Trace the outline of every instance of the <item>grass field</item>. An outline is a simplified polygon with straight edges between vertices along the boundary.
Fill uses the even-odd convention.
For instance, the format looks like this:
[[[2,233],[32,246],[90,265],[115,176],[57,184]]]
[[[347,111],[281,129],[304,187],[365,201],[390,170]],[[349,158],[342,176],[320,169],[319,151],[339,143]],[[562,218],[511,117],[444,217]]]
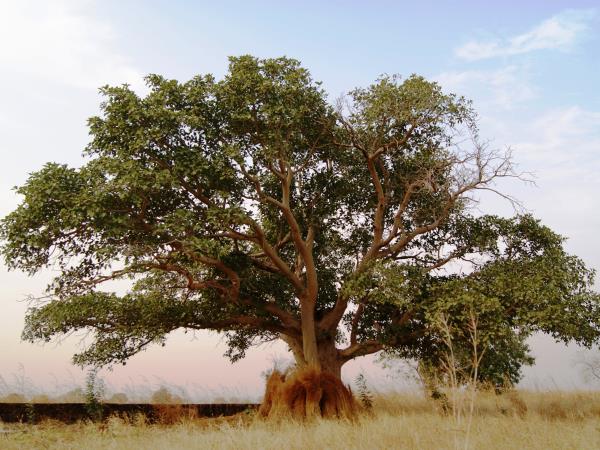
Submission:
[[[39,425],[1,424],[0,449],[8,449],[193,449],[456,449],[600,449],[600,393],[590,392],[565,393],[561,392],[535,393],[518,391],[498,396],[488,393],[478,394],[472,416],[465,407],[461,416],[443,413],[437,404],[417,394],[395,394],[376,397],[372,411],[363,413],[355,422],[326,420],[309,423],[281,422],[266,422],[249,414],[217,419],[179,418],[171,425],[147,425],[141,416],[133,423],[127,423],[118,418],[112,418],[105,424],[83,423],[70,426],[50,421]],[[469,431],[469,416],[472,420]]]

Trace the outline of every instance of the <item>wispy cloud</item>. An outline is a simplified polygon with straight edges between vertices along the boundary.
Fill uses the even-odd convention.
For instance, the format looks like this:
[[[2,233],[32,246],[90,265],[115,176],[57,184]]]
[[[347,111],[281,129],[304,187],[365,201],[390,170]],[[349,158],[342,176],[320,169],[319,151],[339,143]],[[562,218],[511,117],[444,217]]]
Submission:
[[[534,98],[536,94],[535,88],[529,83],[526,69],[520,66],[512,65],[494,70],[473,70],[444,72],[434,77],[446,90],[472,98],[477,98],[502,109],[510,109],[523,102]]]
[[[550,49],[559,50],[569,50],[585,33],[590,28],[589,23],[595,16],[595,10],[567,10],[544,21],[527,32],[508,38],[484,41],[471,41],[455,49],[455,53],[459,58],[471,61],[501,56],[508,56],[526,53],[538,50]]]
[[[141,75],[117,48],[115,32],[111,26],[94,16],[94,1],[57,0],[50,2],[40,2],[28,0],[3,0],[0,4],[0,55],[0,69],[5,75],[26,76],[80,88],[95,88],[107,83],[141,83]]]

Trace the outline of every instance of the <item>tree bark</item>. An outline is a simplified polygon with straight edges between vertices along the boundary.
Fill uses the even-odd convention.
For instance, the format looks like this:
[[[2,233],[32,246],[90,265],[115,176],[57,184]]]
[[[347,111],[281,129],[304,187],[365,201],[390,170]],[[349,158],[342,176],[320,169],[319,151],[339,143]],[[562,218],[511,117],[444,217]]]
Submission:
[[[319,360],[322,371],[331,374],[341,381],[341,368],[345,361],[340,358],[339,351],[336,347],[334,338],[318,341]]]
[[[319,354],[316,335],[315,319],[314,315],[315,305],[316,302],[311,299],[303,299],[301,302],[301,320],[302,342],[305,364],[317,370],[321,369]]]
[[[341,380],[341,369],[343,365],[348,360],[341,357],[338,349],[336,348],[334,339],[325,339],[320,341],[315,340],[317,360],[319,365],[319,370],[332,375]],[[306,367],[310,366],[314,368],[315,366],[308,363],[302,345],[296,340],[287,336],[282,335],[282,339],[287,343],[293,355],[297,367]]]

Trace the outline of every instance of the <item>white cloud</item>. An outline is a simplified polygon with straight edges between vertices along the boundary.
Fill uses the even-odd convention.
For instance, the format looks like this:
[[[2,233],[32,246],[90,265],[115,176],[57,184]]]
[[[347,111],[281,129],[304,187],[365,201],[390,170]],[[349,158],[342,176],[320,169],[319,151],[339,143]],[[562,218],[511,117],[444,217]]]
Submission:
[[[435,78],[447,91],[456,93],[480,101],[489,103],[493,106],[505,109],[510,109],[522,102],[530,100],[536,96],[536,90],[529,82],[526,68],[512,65],[495,70],[477,70],[446,72],[439,74]]]
[[[589,22],[595,17],[595,10],[569,10],[556,15],[544,21],[525,33],[505,39],[499,39],[485,42],[479,41],[471,41],[456,49],[455,54],[460,58],[471,61],[485,59],[494,57],[515,55],[543,49],[568,50],[580,39],[589,28]]]
[[[142,78],[125,56],[120,53],[116,47],[116,38],[114,28],[93,16],[94,2],[90,1],[64,0],[56,0],[51,2],[26,0],[3,0],[0,5],[0,69],[4,76],[10,75],[18,77],[27,76],[68,86],[95,89],[104,84],[118,84],[127,82],[135,86],[141,84]]]

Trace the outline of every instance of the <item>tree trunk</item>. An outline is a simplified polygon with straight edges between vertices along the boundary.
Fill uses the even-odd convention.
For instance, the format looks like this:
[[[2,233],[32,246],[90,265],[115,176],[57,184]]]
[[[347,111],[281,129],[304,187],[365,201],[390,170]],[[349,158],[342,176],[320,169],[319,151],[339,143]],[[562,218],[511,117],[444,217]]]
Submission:
[[[330,374],[341,380],[341,369],[346,360],[340,358],[338,350],[333,339],[324,339],[316,342],[316,352],[318,359],[319,370]],[[287,344],[294,358],[296,368],[303,368],[310,365],[306,360],[303,347],[298,340],[285,335],[280,335],[281,339]]]
[[[341,369],[344,362],[340,359],[338,350],[335,345],[335,340],[332,338],[330,339],[318,341],[318,351],[320,367],[322,371],[330,374],[341,381]]]
[[[301,328],[302,334],[304,359],[307,365],[317,370],[321,368],[316,336],[314,313],[314,306],[303,304],[301,311]]]

